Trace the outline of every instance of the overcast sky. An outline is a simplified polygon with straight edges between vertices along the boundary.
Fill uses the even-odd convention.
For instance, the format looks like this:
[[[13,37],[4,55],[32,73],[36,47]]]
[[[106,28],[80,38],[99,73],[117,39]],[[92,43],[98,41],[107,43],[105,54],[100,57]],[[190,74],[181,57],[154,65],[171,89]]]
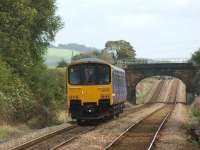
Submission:
[[[136,51],[137,57],[160,58],[185,58],[190,57],[193,51],[200,47],[200,0],[57,0],[57,5],[58,9],[57,12],[61,17],[65,24],[63,29],[56,35],[56,43],[78,43],[96,47],[100,49],[104,48],[105,42],[109,40],[125,40],[130,42]]]

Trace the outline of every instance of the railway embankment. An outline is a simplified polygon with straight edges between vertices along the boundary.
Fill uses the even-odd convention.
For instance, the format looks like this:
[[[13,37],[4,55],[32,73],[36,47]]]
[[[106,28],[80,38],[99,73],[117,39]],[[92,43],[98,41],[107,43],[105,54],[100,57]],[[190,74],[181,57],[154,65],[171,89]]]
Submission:
[[[135,103],[139,104],[144,103],[150,99],[153,93],[155,93],[156,89],[156,88],[161,81],[162,80],[160,80],[153,78],[146,78],[148,79],[144,79],[140,82],[139,83],[136,88],[137,93],[136,91],[137,102]]]

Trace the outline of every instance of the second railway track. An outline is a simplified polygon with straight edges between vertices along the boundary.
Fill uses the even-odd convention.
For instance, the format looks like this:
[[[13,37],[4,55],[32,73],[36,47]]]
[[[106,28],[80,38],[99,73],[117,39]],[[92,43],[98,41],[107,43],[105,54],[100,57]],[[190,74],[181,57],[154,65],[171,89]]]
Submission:
[[[141,150],[150,150],[154,143],[159,131],[166,121],[167,119],[170,115],[174,107],[174,104],[166,104],[166,106],[154,112],[148,116],[138,123],[136,124],[134,123],[129,126],[121,135],[116,138],[109,144],[103,149],[107,150],[134,150],[132,149]]]
[[[167,120],[173,111],[176,104],[176,100],[178,84],[178,81],[174,81],[172,88],[171,88],[169,100],[174,102],[170,103],[172,104],[167,104],[161,108],[152,113],[139,122],[137,124],[133,123],[127,129],[104,148],[106,150],[134,150],[132,149],[141,150],[151,150],[154,145],[154,144],[161,129],[167,121]],[[159,95],[160,91],[160,90],[158,90],[159,92],[155,95]]]

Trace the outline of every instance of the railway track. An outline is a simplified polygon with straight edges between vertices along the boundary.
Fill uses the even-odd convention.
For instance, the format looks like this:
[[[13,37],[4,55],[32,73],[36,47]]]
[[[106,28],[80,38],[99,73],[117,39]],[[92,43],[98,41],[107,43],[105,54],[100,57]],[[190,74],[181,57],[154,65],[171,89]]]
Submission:
[[[95,129],[95,126],[84,126],[84,127],[76,125],[75,125],[61,129],[58,130],[40,137],[39,137],[27,142],[15,147],[10,149],[11,150],[39,150],[52,149],[52,150],[57,148],[63,144],[71,141],[77,138],[81,135]]]
[[[82,126],[72,125],[74,126],[67,127],[56,131],[40,137],[27,142],[23,144],[13,148],[10,149],[13,150],[21,150],[25,149],[32,150],[38,150],[43,149],[41,150],[49,149],[53,150],[58,149],[66,144],[71,142],[75,139],[79,138],[81,135],[93,130],[97,127],[93,126]],[[134,109],[126,110],[122,115],[122,117],[127,114],[136,112],[141,111],[141,110],[151,106],[151,105],[155,105],[151,103],[152,104],[145,104],[141,106]],[[162,82],[158,89],[152,96],[152,98],[156,98],[156,96],[159,96],[163,84]]]
[[[173,104],[166,104],[167,106],[156,111],[149,115],[145,118],[136,124],[135,123],[135,122],[130,125],[124,132],[117,137],[110,143],[103,149],[105,150],[128,150],[137,149],[141,150],[146,149],[150,150],[152,147],[154,143],[159,132],[164,124],[167,120],[173,110],[174,106]]]
[[[159,133],[174,109],[176,104],[176,96],[177,94],[178,82],[173,81],[175,82],[172,87],[171,90],[170,94],[172,94],[170,97],[171,101],[172,99],[174,100],[172,104],[167,104],[161,108],[150,114],[142,120],[136,124],[134,122],[121,134],[117,137],[103,149],[108,150],[113,150],[111,149],[120,150],[128,150],[137,149],[143,150],[143,149],[147,150],[151,150],[154,145],[155,142]],[[159,96],[160,91],[155,95]]]
[[[81,136],[81,135],[93,130],[97,127],[93,126],[82,126],[74,125],[69,127],[63,128],[45,135],[31,140],[18,146],[12,148],[9,150],[43,150],[48,149],[53,150],[58,149],[64,145],[76,139]],[[141,106],[134,109],[127,110],[120,116],[122,117],[128,114],[138,112],[153,105],[154,104],[145,104]]]
[[[156,101],[155,100],[159,99],[160,96],[164,86],[165,82],[163,79],[161,82],[160,81],[156,88],[154,94],[153,92],[153,96],[152,94],[148,102],[146,103],[152,104],[150,103],[155,103]]]
[[[123,116],[124,116],[128,114],[137,112],[143,109],[150,107],[156,103],[154,102],[149,102],[145,104],[144,104],[139,107],[133,109],[127,110],[125,110],[123,114],[120,115]],[[154,92],[151,96],[150,101],[154,101],[156,98],[157,100],[160,95],[164,85],[165,81],[164,80],[162,81],[158,84],[156,88],[156,92]]]

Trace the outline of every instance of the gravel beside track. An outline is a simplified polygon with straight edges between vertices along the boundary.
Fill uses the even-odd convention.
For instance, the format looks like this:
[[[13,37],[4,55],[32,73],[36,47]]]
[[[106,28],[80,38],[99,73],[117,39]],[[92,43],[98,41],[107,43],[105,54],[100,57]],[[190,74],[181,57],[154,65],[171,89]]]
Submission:
[[[187,106],[181,103],[178,103],[175,108],[175,109],[172,114],[161,133],[158,140],[155,145],[154,149],[159,150],[199,150],[200,148],[200,146],[191,142],[188,135],[186,125],[187,127],[188,117],[188,113]]]
[[[0,150],[7,150],[22,144],[27,142],[35,138],[37,138],[44,135],[55,131],[64,128],[71,126],[72,126],[72,125],[68,123],[66,123],[56,126],[51,127],[47,127],[43,129],[38,130],[34,132],[30,133],[19,138],[13,139],[4,143],[0,144]]]
[[[181,102],[180,103],[186,104],[186,87],[182,81],[179,81],[179,89],[177,95],[177,102]]]

